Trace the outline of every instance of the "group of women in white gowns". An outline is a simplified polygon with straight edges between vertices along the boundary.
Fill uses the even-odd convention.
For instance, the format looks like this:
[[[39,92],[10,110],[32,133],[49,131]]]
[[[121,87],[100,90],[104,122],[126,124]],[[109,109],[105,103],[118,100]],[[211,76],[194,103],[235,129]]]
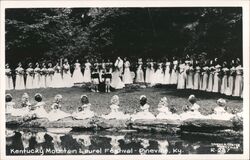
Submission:
[[[172,61],[166,59],[165,63],[160,62],[156,63],[151,59],[148,59],[144,65],[143,59],[139,58],[134,72],[130,70],[131,66],[130,62],[126,57],[124,60],[120,60],[120,66],[110,66],[110,68],[114,67],[110,81],[111,81],[110,86],[116,89],[121,89],[125,87],[129,84],[136,83],[145,85],[149,87],[160,84],[163,85],[176,85],[178,89],[187,89],[218,93],[224,94],[229,96],[242,97],[243,93],[243,70],[240,59],[232,60],[230,64],[224,61],[222,65],[219,64],[218,58],[205,60],[204,62],[197,60],[188,58],[183,58],[178,60],[174,57]],[[57,63],[53,68],[51,63],[48,64],[42,63],[42,67],[37,63],[35,64],[35,68],[33,69],[31,62],[26,70],[22,68],[22,64],[20,62],[15,71],[16,74],[15,85],[14,85],[11,73],[12,73],[8,65],[6,65],[6,89],[9,90],[14,88],[18,90],[22,89],[45,88],[49,87],[53,88],[70,87],[78,83],[93,83],[93,79],[91,77],[92,71],[90,69],[94,67],[99,75],[103,71],[108,63],[95,63],[92,67],[91,63],[87,60],[83,67],[84,69],[84,75],[81,70],[82,67],[78,60],[76,60],[72,77],[71,78],[70,66],[67,59],[62,66]],[[101,81],[101,79],[97,81]]]

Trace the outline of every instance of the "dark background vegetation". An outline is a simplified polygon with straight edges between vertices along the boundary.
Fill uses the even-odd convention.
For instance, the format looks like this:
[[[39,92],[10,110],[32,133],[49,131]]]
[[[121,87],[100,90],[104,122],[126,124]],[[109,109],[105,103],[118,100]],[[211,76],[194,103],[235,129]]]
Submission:
[[[61,57],[67,58],[72,62],[77,58],[83,61],[87,58],[110,58],[112,61],[116,56],[129,57],[132,59],[139,57],[145,58],[149,57],[162,60],[162,57],[171,57],[173,56],[182,57],[186,55],[200,54],[206,52],[208,58],[217,57],[226,60],[238,57],[242,59],[242,8],[238,7],[228,8],[195,8],[190,8],[48,8],[10,9],[6,9],[6,62],[16,66],[19,61],[25,63],[46,60],[54,61]]]

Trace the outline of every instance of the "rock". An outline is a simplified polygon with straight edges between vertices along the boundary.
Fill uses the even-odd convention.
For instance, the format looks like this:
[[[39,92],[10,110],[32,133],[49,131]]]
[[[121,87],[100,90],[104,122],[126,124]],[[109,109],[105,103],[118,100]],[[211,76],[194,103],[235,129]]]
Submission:
[[[130,124],[132,129],[143,130],[158,132],[164,132],[173,133],[177,133],[179,131],[180,121],[166,120],[149,120],[138,119],[140,120],[136,120]]]
[[[199,132],[213,132],[218,130],[231,129],[235,127],[232,121],[228,120],[223,120],[205,119],[188,119],[184,121],[183,121],[180,127],[182,131]]]

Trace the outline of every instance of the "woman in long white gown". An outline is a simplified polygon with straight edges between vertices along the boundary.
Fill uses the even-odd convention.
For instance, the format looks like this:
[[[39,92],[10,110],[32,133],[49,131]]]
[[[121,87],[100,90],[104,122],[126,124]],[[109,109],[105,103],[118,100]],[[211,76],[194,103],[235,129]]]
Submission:
[[[52,86],[50,87],[55,88],[60,88],[64,87],[64,83],[63,80],[61,72],[62,74],[62,68],[60,67],[58,61],[54,67],[54,71],[55,71],[53,79]]]
[[[111,99],[111,105],[110,107],[111,111],[110,113],[106,115],[102,115],[103,118],[108,119],[129,119],[130,117],[130,115],[125,114],[121,111],[119,111],[119,102],[120,104],[119,97],[116,95],[114,95]]]
[[[177,61],[174,57],[173,62],[173,67],[171,71],[170,85],[171,84],[177,84],[178,74],[177,72],[178,60]]]
[[[6,90],[10,90],[14,89],[14,87],[12,75],[11,68],[10,70],[9,65],[8,62],[5,66],[5,83],[6,87],[5,88]]]
[[[194,73],[194,69],[192,64],[190,63],[192,62],[190,62],[186,64],[186,72],[187,76],[186,85],[186,89],[193,89],[194,84],[192,83],[194,83],[193,79]]]
[[[124,69],[123,80],[124,84],[132,84],[133,82],[131,75],[130,66],[130,62],[126,59],[128,58],[124,58]]]
[[[72,115],[61,110],[62,106],[61,105],[62,99],[62,95],[58,94],[59,95],[56,95],[54,99],[55,99],[55,100],[51,107],[51,111],[49,112],[47,117],[49,120],[50,121],[56,121],[63,118],[70,116]]]
[[[22,69],[22,65],[19,61],[18,66],[15,70],[16,72],[16,79],[15,88],[16,90],[20,90],[25,89],[24,76],[25,73],[23,67]]]
[[[181,120],[185,120],[191,118],[206,119],[209,117],[202,115],[199,111],[200,106],[195,102],[197,101],[195,96],[194,95],[190,95],[188,99],[188,100],[191,104],[191,106],[187,108],[187,111],[181,114],[180,113],[180,118]]]
[[[215,69],[214,64],[212,59],[210,62],[209,71],[208,86],[206,90],[208,92],[212,92],[213,88],[213,84],[214,80],[213,82]]]
[[[81,64],[80,64],[78,59],[77,58],[75,65],[74,63],[75,70],[74,68],[72,79],[73,79],[73,83],[82,83],[83,81],[83,75],[81,71]]]
[[[47,118],[48,116],[48,114],[45,109],[45,104],[46,106],[45,102],[42,101],[42,95],[40,93],[36,93],[34,97],[34,98],[36,102],[36,104],[32,107],[32,111],[31,109],[29,113],[31,115],[36,114],[34,115],[38,118]]]
[[[157,84],[163,84],[164,78],[164,73],[162,65],[164,65],[162,63],[158,63],[157,66],[156,73],[155,71],[154,75],[152,79],[152,82],[151,83],[156,85]]]
[[[34,69],[32,67],[32,63],[28,63],[30,64],[27,66],[29,66],[26,70],[26,76],[27,74],[26,81],[26,89],[33,89],[34,87]]]
[[[165,65],[166,65],[164,77],[163,84],[168,84],[166,85],[170,84],[171,77],[170,70],[170,66],[171,64],[168,60],[167,58],[166,61]]]
[[[144,76],[143,67],[143,63],[141,58],[139,58],[138,61],[138,65],[136,73],[136,82],[140,83],[144,83]]]
[[[138,112],[131,116],[132,118],[132,120],[141,119],[156,119],[156,118],[149,110],[150,107],[147,102],[147,97],[145,95],[141,95],[143,96],[140,96],[140,110],[142,110]]]
[[[235,68],[236,70],[236,74],[234,86],[235,86],[233,94],[233,96],[240,97],[242,93],[243,87],[243,69],[241,65],[241,63],[240,65],[238,61],[237,63],[237,67]]]
[[[158,105],[158,109],[157,109],[159,112],[157,116],[155,117],[158,119],[172,119],[176,120],[181,118],[179,116],[178,114],[174,114],[169,110],[168,105],[168,101],[166,97],[165,97],[161,98],[161,99]]]
[[[185,71],[186,68],[185,63],[181,62],[183,61],[181,59],[179,65],[178,69],[179,71],[177,85],[177,89],[185,89],[186,81],[186,69]]]
[[[41,75],[40,74],[41,70],[39,65],[40,64],[36,62],[36,66],[34,70],[34,77],[33,84],[33,88],[40,88],[40,81]]]
[[[46,79],[47,87],[53,87],[53,81],[55,72],[53,66],[52,68],[52,63],[49,63],[48,66],[48,70],[47,68],[48,72]]]
[[[91,118],[95,116],[95,114],[91,109],[91,103],[90,105],[89,100],[87,96],[88,95],[83,95],[81,96],[81,100],[82,106],[80,107],[78,107],[78,111],[74,113],[73,114],[72,116],[78,119],[84,119]]]
[[[125,85],[122,81],[120,77],[120,72],[118,68],[116,67],[115,71],[112,73],[112,77],[111,81],[110,86],[116,89],[121,89],[125,87]]]
[[[205,64],[202,68],[202,74],[201,72],[202,76],[202,85],[201,90],[206,91],[206,90],[208,86],[208,82],[209,72],[209,68],[207,62],[205,62]]]
[[[221,84],[220,89],[220,93],[225,94],[228,87],[227,88],[228,84],[228,80],[229,70],[227,67],[227,63],[225,61],[223,64],[222,73],[223,75]]]
[[[147,59],[147,61],[146,66],[147,64],[146,69],[145,75],[146,73],[145,77],[145,81],[148,85],[149,84],[151,83],[151,73],[150,75],[151,70],[150,59]]]
[[[200,68],[199,63],[200,62],[196,61],[195,71],[194,76],[194,80],[193,89],[195,90],[199,90],[201,85],[200,86],[201,80],[201,74],[200,76],[201,70],[201,66]]]
[[[40,87],[42,88],[46,88],[47,87],[46,84],[46,77],[48,73],[48,71],[46,67],[46,64],[44,63],[43,62],[42,67],[40,73]]]
[[[228,86],[226,90],[225,94],[229,96],[232,96],[234,89],[234,85],[236,73],[235,63],[233,59],[230,65],[231,65],[231,67],[229,71]]]
[[[15,107],[15,102],[12,102],[13,97],[12,96],[11,94],[6,94],[5,97],[5,113],[8,114],[12,115],[12,113]]]
[[[65,63],[63,65],[63,77],[64,87],[70,87],[74,86],[74,85],[71,75],[70,70],[70,66],[68,62],[69,61],[65,61]]]
[[[213,88],[212,92],[216,92],[216,93],[220,92],[221,82],[220,74],[221,70],[221,67],[218,63],[215,67],[214,77],[213,82]]]
[[[29,109],[31,105],[29,101],[29,95],[26,93],[25,92],[22,96],[21,101],[21,105],[16,108],[13,109],[11,114],[14,116],[20,116],[24,117],[25,116],[29,113]]]
[[[221,98],[217,100],[217,107],[214,108],[214,113],[210,115],[209,116],[208,114],[209,118],[219,120],[229,120],[235,116],[235,115],[232,114],[227,112],[225,109],[226,107],[226,100]]]
[[[85,64],[84,65],[84,69],[83,82],[86,83],[90,83],[91,81],[91,62],[90,64],[88,59],[87,59]]]

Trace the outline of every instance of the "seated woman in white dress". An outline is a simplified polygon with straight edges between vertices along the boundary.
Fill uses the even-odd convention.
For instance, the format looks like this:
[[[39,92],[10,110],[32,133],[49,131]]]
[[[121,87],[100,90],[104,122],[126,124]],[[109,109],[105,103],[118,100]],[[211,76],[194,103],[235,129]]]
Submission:
[[[142,110],[136,113],[132,116],[132,120],[141,119],[153,119],[157,118],[149,111],[150,106],[147,104],[147,97],[144,95],[143,94],[140,98],[140,109]]]
[[[22,96],[21,101],[21,106],[19,106],[19,107],[12,110],[12,115],[15,116],[23,116],[23,117],[28,114],[29,110],[29,109],[31,105],[29,101],[29,95],[26,93],[25,92]]]
[[[34,97],[34,98],[37,103],[31,107],[30,108],[30,113],[28,113],[34,116],[32,117],[39,118],[46,118],[48,117],[48,113],[46,112],[45,108],[44,108],[46,104],[44,104],[46,103],[42,101],[42,95],[40,93],[36,93]]]
[[[90,109],[91,105],[89,102],[89,100],[87,96],[88,95],[83,95],[82,94],[81,99],[82,106],[78,107],[78,111],[74,113],[73,114],[72,116],[78,119],[84,119],[91,118],[95,116],[95,113]]]
[[[49,120],[50,121],[56,121],[63,118],[70,116],[72,115],[61,110],[62,106],[61,107],[62,95],[58,94],[57,94],[54,99],[55,99],[55,100],[51,107],[51,111],[49,112],[47,117]]]
[[[179,115],[178,114],[174,114],[170,111],[168,107],[168,102],[166,101],[168,101],[166,97],[165,97],[161,98],[161,99],[158,105],[158,109],[159,113],[156,117],[158,119],[180,119]]]
[[[191,118],[207,118],[206,116],[202,115],[199,111],[200,106],[196,103],[197,101],[196,97],[194,95],[190,95],[188,99],[188,100],[191,104],[190,108],[189,106],[188,106],[184,108],[184,113],[180,114],[181,120],[185,120]]]
[[[222,98],[221,98],[217,100],[217,107],[214,108],[214,113],[208,117],[212,118],[210,119],[223,120],[229,120],[236,115],[227,112],[226,109],[226,100]]]
[[[13,99],[11,94],[6,94],[5,97],[5,105],[6,109],[5,113],[8,114],[12,115],[12,112],[15,106],[15,102],[12,102],[12,98]]]
[[[121,111],[119,111],[119,97],[116,95],[114,95],[111,99],[111,107],[110,105],[111,112],[109,114],[101,116],[104,118],[107,119],[129,119],[130,117],[130,115],[125,114]]]

